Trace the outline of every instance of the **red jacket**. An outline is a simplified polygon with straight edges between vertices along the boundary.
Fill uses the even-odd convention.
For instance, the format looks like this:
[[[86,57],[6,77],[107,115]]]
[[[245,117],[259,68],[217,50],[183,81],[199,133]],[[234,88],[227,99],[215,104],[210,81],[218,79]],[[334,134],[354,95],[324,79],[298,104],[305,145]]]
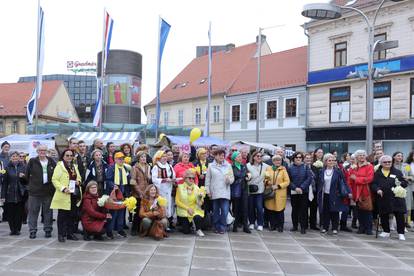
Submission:
[[[83,227],[88,233],[101,233],[105,224],[106,218],[106,214],[107,212],[105,208],[99,207],[97,203],[98,201],[98,195],[95,196],[88,193],[86,193],[83,198],[82,211],[81,219]]]
[[[351,167],[349,171],[349,175],[348,179],[350,187],[351,187],[354,201],[358,201],[361,196],[367,197],[370,196],[370,187],[373,181],[374,173],[374,168],[372,164],[366,162],[360,166],[355,167]],[[355,175],[357,179],[353,180],[350,177],[351,175]]]
[[[174,170],[176,175],[176,178],[183,178],[186,170],[195,168],[194,167],[194,165],[192,163],[184,164],[181,162],[174,166]],[[195,184],[198,185],[198,178],[196,174],[195,175]],[[177,184],[181,184],[184,183],[184,179],[182,180],[177,182]]]

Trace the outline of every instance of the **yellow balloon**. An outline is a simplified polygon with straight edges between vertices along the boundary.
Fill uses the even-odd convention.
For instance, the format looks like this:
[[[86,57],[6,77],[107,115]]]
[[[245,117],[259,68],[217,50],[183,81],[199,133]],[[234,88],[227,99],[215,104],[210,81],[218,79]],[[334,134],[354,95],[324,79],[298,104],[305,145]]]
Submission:
[[[190,133],[190,141],[191,143],[195,141],[199,138],[201,137],[201,130],[198,128],[193,128]]]
[[[159,140],[160,140],[167,135],[163,134],[165,133],[161,133],[159,136]]]

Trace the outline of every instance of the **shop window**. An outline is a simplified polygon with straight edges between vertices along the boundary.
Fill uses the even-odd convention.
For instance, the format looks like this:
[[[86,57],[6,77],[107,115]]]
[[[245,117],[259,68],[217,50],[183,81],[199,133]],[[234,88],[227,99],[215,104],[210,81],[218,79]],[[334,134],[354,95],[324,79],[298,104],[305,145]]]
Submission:
[[[334,88],[330,89],[330,122],[349,122],[350,116],[350,87],[341,87],[339,88]]]
[[[380,82],[374,84],[374,110],[373,119],[375,120],[379,120],[390,119],[390,114],[391,92],[391,82]]]

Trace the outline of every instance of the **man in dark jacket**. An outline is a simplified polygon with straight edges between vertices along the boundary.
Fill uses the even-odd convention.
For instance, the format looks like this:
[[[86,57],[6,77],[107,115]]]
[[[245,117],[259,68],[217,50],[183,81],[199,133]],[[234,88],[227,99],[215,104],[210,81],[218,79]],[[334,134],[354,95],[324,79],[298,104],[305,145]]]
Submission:
[[[37,223],[40,209],[42,210],[45,235],[46,239],[51,237],[53,218],[53,212],[50,208],[51,201],[54,193],[54,187],[51,180],[56,164],[52,158],[46,156],[48,150],[46,145],[38,145],[37,150],[38,156],[30,159],[27,166],[26,174],[28,182],[28,190],[29,194],[28,209],[29,214],[28,219],[29,225],[30,239],[36,239]]]

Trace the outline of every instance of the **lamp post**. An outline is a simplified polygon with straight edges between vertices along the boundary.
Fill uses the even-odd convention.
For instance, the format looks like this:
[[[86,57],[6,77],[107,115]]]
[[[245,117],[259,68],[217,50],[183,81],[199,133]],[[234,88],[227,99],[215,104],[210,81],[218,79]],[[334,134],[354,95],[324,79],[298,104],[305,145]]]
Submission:
[[[340,6],[326,3],[310,4],[305,5],[301,15],[316,20],[328,20],[337,19],[342,16],[342,10],[351,10],[361,15],[364,19],[368,28],[368,61],[367,84],[366,114],[367,118],[366,135],[366,150],[369,155],[372,149],[373,139],[373,93],[374,89],[373,76],[374,69],[373,63],[374,53],[377,45],[377,49],[385,50],[393,48],[399,44],[397,43],[396,45],[387,41],[374,42],[375,24],[379,11],[387,0],[382,0],[380,4],[376,10],[372,21],[370,21],[367,15],[360,9],[350,6],[356,3],[358,1],[352,1],[348,4],[344,6]],[[400,2],[404,0],[389,0],[393,2]]]

